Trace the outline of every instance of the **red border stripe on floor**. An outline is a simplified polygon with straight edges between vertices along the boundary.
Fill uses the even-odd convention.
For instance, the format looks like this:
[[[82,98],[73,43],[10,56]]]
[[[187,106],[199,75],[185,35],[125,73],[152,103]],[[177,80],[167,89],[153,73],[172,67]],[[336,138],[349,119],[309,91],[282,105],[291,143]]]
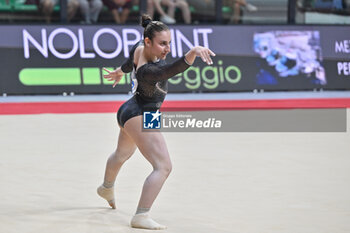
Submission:
[[[322,98],[318,99],[279,99],[257,100],[200,100],[178,101],[165,101],[162,107],[161,111],[185,111],[208,110],[223,110],[246,109],[282,109],[305,108],[350,108],[350,98]],[[102,101],[100,102],[46,102],[12,103],[0,103],[0,114],[31,114],[54,113],[107,113],[116,112],[117,110],[124,101]]]

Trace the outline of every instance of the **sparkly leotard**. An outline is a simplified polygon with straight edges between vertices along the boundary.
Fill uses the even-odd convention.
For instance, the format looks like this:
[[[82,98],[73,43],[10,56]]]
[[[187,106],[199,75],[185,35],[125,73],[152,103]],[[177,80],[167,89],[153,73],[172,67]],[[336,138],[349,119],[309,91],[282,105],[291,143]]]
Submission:
[[[150,62],[143,65],[136,71],[136,67],[133,61],[135,49],[144,43],[141,41],[134,45],[130,52],[130,56],[121,67],[122,71],[125,73],[133,72],[132,77],[137,80],[137,83],[133,82],[133,86],[137,87],[132,98],[125,102],[119,109],[117,115],[117,119],[120,126],[123,127],[126,121],[138,115],[143,115],[143,111],[155,111],[160,108],[164,100],[168,90],[168,82],[167,80],[179,73],[184,72],[189,66],[186,62],[184,57],[179,58],[174,62],[170,64],[166,64],[165,60],[160,60],[156,62]]]

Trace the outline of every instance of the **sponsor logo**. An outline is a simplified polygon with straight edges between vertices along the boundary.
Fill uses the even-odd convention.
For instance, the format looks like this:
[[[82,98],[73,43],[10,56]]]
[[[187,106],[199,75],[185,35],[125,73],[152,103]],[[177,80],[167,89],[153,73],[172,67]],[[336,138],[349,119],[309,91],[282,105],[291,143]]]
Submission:
[[[121,30],[117,30],[113,28],[100,28],[94,32],[89,30],[80,28],[76,30],[66,27],[58,27],[51,31],[49,28],[41,28],[40,34],[37,30],[25,29],[22,30],[24,56],[26,60],[31,58],[31,53],[35,48],[45,58],[49,58],[50,54],[59,59],[69,59],[77,55],[84,59],[93,59],[98,56],[107,59],[113,59],[123,54],[125,58],[129,56],[129,48],[142,38],[141,32],[132,28],[125,28]],[[171,49],[171,53],[172,57],[182,57],[185,51],[189,48],[199,45],[210,48],[209,42],[209,38],[213,33],[213,28],[194,28],[190,34],[185,35],[184,32],[178,29],[170,29],[172,38]]]
[[[111,85],[115,82],[103,79],[102,75],[107,74],[101,67],[56,67],[54,68],[25,68],[20,71],[19,75],[19,79],[22,84],[26,86],[59,86],[82,85],[86,86],[97,85]],[[227,66],[221,59],[217,63],[212,66],[196,67],[193,66],[181,73],[168,80],[171,86],[184,85],[187,90],[196,90],[202,87],[209,90],[214,90],[221,85],[230,84],[234,85],[239,83],[242,79],[241,71],[239,67],[232,65]],[[121,81],[117,85],[128,85],[132,84],[132,79],[130,74],[125,74]],[[108,69],[113,71],[116,67],[106,67]]]

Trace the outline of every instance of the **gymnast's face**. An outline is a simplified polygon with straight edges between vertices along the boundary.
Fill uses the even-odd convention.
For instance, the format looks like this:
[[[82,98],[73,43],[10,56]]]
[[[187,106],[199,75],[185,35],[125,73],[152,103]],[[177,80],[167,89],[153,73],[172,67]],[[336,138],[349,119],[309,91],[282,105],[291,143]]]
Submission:
[[[165,59],[167,55],[170,51],[171,34],[169,30],[164,30],[166,31],[156,32],[151,43],[151,53],[159,59]]]

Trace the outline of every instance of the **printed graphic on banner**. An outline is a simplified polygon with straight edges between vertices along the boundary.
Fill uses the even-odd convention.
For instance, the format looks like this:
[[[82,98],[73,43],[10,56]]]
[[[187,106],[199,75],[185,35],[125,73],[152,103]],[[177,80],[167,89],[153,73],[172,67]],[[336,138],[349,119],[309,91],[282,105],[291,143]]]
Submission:
[[[341,40],[339,41],[335,41],[335,53],[338,54],[345,54],[345,56],[349,57],[350,51],[350,40]],[[337,73],[338,75],[343,77],[350,76],[350,62],[348,61],[337,61]]]
[[[162,113],[157,110],[156,112],[154,111],[144,112],[143,117],[143,128],[146,129],[160,129],[161,127],[161,117]]]
[[[214,61],[213,65],[207,66],[201,64],[192,66],[183,72],[177,75],[171,79],[169,81],[171,85],[183,85],[186,89],[193,90],[217,90],[221,86],[237,85],[242,79],[242,74],[241,69],[236,65],[232,65],[233,61],[226,58],[226,63],[218,56],[219,59],[213,59]]]
[[[327,84],[325,69],[322,65],[322,54],[320,42],[320,33],[317,31],[269,31],[261,33],[254,33],[254,51],[259,54],[262,59],[264,59],[264,63],[258,63],[259,72],[257,75],[257,80],[258,84],[278,85],[283,79],[291,79],[297,76],[302,76],[306,82],[311,82],[312,84],[325,85]]]

